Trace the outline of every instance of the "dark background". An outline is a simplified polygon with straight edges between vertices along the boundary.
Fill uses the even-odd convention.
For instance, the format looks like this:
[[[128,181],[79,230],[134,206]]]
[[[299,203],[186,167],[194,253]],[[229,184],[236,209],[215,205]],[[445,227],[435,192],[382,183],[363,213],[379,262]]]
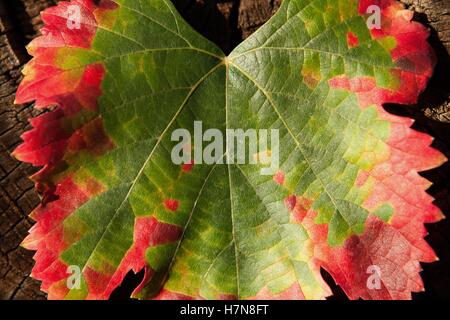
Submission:
[[[39,202],[39,198],[28,178],[35,170],[28,165],[17,161],[10,157],[10,153],[21,143],[20,135],[29,128],[27,119],[38,114],[30,104],[13,106],[15,92],[22,77],[20,72],[24,64],[30,59],[25,50],[25,45],[37,35],[42,23],[38,13],[48,7],[56,4],[59,0],[0,0],[0,299],[45,299],[45,294],[39,291],[39,282],[28,277],[33,264],[33,253],[18,246],[33,223],[27,216]],[[402,0],[405,5],[416,12],[415,19],[427,25],[431,30],[430,41],[438,56],[438,63],[435,74],[426,90],[421,96],[418,104],[413,106],[389,105],[385,107],[391,112],[416,119],[415,129],[426,132],[435,137],[434,146],[450,157],[450,17],[450,0]],[[277,9],[281,0],[173,0],[179,10],[195,29],[216,43],[227,53],[269,19]],[[414,294],[414,299],[450,299],[450,223],[448,219],[439,223],[427,226],[431,234],[426,238],[440,257],[440,261],[432,264],[423,264],[423,278],[427,292]],[[428,192],[436,198],[436,203],[442,210],[446,216],[450,216],[450,163],[439,168],[422,174],[434,183]],[[127,298],[142,276],[129,274],[122,286],[113,293],[112,299]],[[336,294],[330,299],[345,299],[345,295],[334,283],[330,276],[323,272],[325,278]]]

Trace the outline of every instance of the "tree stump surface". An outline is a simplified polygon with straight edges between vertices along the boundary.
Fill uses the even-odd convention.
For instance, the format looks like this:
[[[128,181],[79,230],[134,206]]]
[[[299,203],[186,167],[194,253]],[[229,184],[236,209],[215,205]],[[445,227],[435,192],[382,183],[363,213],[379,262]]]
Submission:
[[[38,204],[40,200],[32,183],[27,177],[37,170],[12,158],[10,154],[21,142],[20,136],[29,129],[28,118],[35,116],[39,113],[29,104],[17,106],[13,104],[16,89],[22,77],[21,69],[30,58],[25,49],[25,45],[38,34],[42,24],[39,13],[46,8],[56,4],[59,0],[1,0],[0,5],[0,299],[45,299],[46,295],[39,290],[39,282],[29,277],[33,262],[33,252],[26,250],[19,246],[34,222],[27,216]],[[450,157],[450,58],[450,0],[401,0],[407,7],[415,11],[415,20],[427,25],[431,30],[430,42],[438,55],[438,63],[435,73],[427,89],[421,96],[417,105],[407,107],[392,105],[385,107],[391,112],[416,119],[415,129],[426,132],[435,137],[434,146]],[[281,0],[173,0],[178,9],[194,28],[221,47],[227,53],[267,21],[278,8]],[[427,292],[413,295],[418,299],[441,298],[450,298],[450,222],[445,221],[428,226],[430,233],[427,239],[440,257],[440,261],[424,266],[423,278]],[[449,195],[450,165],[446,164],[440,168],[422,174],[434,183],[429,192],[447,216],[450,214],[450,199]],[[339,299],[345,297],[333,283],[330,277],[324,274]]]

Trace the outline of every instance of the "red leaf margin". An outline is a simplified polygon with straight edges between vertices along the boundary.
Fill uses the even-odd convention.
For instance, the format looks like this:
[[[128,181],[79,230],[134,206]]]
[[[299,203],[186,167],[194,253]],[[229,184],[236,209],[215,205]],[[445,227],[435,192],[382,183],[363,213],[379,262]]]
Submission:
[[[446,157],[437,150],[431,147],[433,140],[431,136],[411,129],[412,119],[395,116],[385,111],[382,105],[386,103],[409,104],[415,103],[432,75],[436,61],[434,51],[427,41],[430,32],[423,25],[412,21],[413,11],[405,10],[403,4],[393,0],[359,0],[359,13],[364,16],[369,6],[376,5],[381,8],[382,20],[382,28],[371,30],[372,39],[381,39],[389,35],[395,38],[397,45],[391,52],[392,59],[397,66],[392,72],[399,80],[398,88],[394,90],[378,87],[373,78],[337,76],[329,81],[330,87],[347,90],[355,93],[362,109],[372,104],[376,106],[380,118],[391,122],[391,135],[386,143],[390,148],[390,156],[388,160],[377,164],[370,172],[360,171],[356,184],[362,185],[370,177],[376,181],[375,187],[363,205],[369,212],[375,212],[378,203],[390,203],[394,208],[395,213],[388,225],[373,215],[367,220],[365,232],[360,236],[354,236],[347,240],[342,248],[331,248],[326,245],[327,226],[315,226],[312,221],[316,213],[310,211],[305,222],[312,229],[317,245],[317,263],[328,271],[351,299],[412,299],[411,293],[423,291],[424,286],[420,276],[421,267],[420,262],[435,262],[437,258],[433,250],[424,239],[428,232],[423,224],[436,222],[444,218],[439,208],[433,204],[434,199],[424,191],[432,184],[417,173],[437,167],[447,161]],[[368,288],[367,281],[370,274],[369,266],[378,266],[381,271],[381,288],[374,290]]]
[[[65,70],[57,67],[58,51],[62,48],[76,48],[89,49],[97,31],[97,19],[101,18],[106,12],[117,8],[117,4],[109,0],[74,0],[70,2],[59,2],[57,6],[51,7],[40,13],[45,26],[41,30],[42,35],[33,40],[27,48],[33,58],[23,70],[24,78],[17,91],[15,104],[19,104],[35,101],[35,108],[51,110],[31,120],[32,129],[22,136],[24,143],[17,148],[13,154],[17,159],[43,168],[30,178],[36,182],[36,188],[42,195],[42,202],[30,215],[36,222],[22,244],[25,248],[37,251],[34,257],[35,263],[31,275],[42,282],[41,289],[48,294],[48,299],[61,299],[67,294],[68,288],[64,281],[68,276],[66,264],[59,259],[60,255],[68,246],[64,238],[63,221],[92,197],[101,193],[104,189],[99,183],[93,180],[77,185],[73,180],[70,173],[64,173],[66,159],[83,150],[94,156],[100,156],[115,147],[105,132],[102,120],[98,113],[98,98],[102,95],[101,86],[105,71],[102,64],[96,63],[72,70]],[[77,5],[80,10],[80,29],[72,29],[68,27],[68,12],[71,5]]]

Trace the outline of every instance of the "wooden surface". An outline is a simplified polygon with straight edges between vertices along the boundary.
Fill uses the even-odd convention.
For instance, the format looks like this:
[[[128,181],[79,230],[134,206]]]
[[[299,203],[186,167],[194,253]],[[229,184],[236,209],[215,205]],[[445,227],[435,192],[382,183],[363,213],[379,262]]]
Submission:
[[[29,105],[13,106],[14,95],[21,78],[20,70],[29,58],[24,47],[37,33],[42,24],[38,13],[47,7],[55,4],[58,0],[0,0],[0,299],[44,299],[46,295],[39,291],[39,283],[28,277],[33,264],[32,252],[23,249],[19,245],[33,223],[27,216],[40,200],[33,188],[33,184],[26,178],[36,170],[9,157],[9,153],[20,143],[20,135],[29,128],[27,119],[37,113]],[[427,25],[431,30],[430,41],[438,56],[438,65],[434,76],[417,105],[409,107],[399,106],[386,106],[391,112],[412,117],[417,120],[414,128],[427,132],[436,138],[434,145],[450,158],[450,58],[450,0],[402,0],[407,6],[416,11],[415,19]],[[281,0],[173,0],[182,14],[197,30],[220,46],[226,52],[230,52],[235,46],[268,20],[278,7]],[[425,265],[423,276],[427,292],[415,295],[416,299],[445,298],[450,299],[450,222],[444,221],[427,227],[431,233],[428,240],[436,250],[441,260],[431,265]],[[435,184],[429,191],[437,199],[437,203],[448,217],[450,213],[449,194],[450,166],[447,164],[424,175]],[[127,297],[133,286],[139,281],[138,277],[129,275],[127,284],[113,294],[115,298]],[[324,273],[338,298],[344,298],[343,294],[332,282],[329,276]]]

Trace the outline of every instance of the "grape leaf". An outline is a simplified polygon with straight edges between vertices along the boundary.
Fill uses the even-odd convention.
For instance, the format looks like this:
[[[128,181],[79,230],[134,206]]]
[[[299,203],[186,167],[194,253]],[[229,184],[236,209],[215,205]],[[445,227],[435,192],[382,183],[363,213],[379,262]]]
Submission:
[[[320,273],[321,268],[328,271],[351,299],[410,299],[412,292],[422,291],[420,262],[433,262],[437,257],[423,238],[426,234],[424,223],[436,222],[443,216],[425,191],[431,184],[417,173],[440,165],[447,159],[430,145],[433,138],[410,129],[413,120],[392,115],[383,110],[382,103],[413,104],[431,76],[435,57],[426,40],[429,32],[421,25],[411,21],[412,13],[393,0],[285,0],[276,15],[228,56],[197,33],[180,16],[169,0],[74,0],[43,11],[43,34],[28,46],[33,57],[24,70],[25,77],[16,94],[16,103],[35,101],[36,108],[51,109],[30,122],[34,128],[23,136],[24,143],[13,154],[19,159],[43,168],[32,177],[42,195],[42,204],[30,215],[37,221],[22,245],[36,251],[32,276],[40,280],[50,299],[107,299],[129,271],[145,271],[145,277],[132,296],[145,299],[322,299],[332,294]],[[274,176],[260,175],[261,164],[173,164],[171,132],[179,128],[194,131],[194,121],[202,121],[203,128],[279,129],[280,169]],[[369,6],[376,5],[381,9],[381,29],[368,29]],[[79,26],[68,14],[75,5],[79,13]],[[70,285],[77,267],[81,272],[78,285]]]

